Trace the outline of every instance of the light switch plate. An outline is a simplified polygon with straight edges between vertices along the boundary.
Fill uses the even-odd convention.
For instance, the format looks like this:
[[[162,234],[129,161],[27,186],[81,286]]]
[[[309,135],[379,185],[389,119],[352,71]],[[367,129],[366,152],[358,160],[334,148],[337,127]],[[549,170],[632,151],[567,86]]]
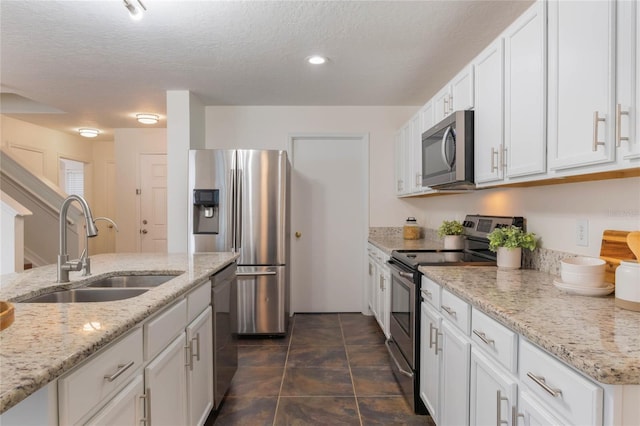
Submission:
[[[584,247],[588,246],[589,237],[588,226],[588,220],[584,219],[578,219],[576,222],[576,244],[579,246],[584,246]]]

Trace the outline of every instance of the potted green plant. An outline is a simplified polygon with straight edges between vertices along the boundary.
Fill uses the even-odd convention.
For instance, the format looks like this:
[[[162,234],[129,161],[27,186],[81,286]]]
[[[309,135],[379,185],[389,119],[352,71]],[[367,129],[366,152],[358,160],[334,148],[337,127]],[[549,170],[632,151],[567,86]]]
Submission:
[[[464,240],[462,235],[464,231],[462,223],[456,220],[448,221],[444,220],[438,229],[438,233],[439,237],[444,238],[444,249],[460,249],[464,248]]]
[[[499,269],[518,269],[521,267],[522,249],[535,250],[537,242],[535,234],[525,232],[522,228],[512,225],[508,227],[500,227],[495,229],[488,235],[489,243],[489,249],[494,252],[497,252],[497,265]]]

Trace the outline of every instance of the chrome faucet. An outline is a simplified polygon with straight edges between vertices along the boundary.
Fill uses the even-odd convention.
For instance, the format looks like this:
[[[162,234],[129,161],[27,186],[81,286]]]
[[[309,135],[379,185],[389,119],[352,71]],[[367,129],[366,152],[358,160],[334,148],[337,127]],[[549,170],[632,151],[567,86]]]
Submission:
[[[69,207],[72,201],[76,201],[81,205],[85,219],[86,231],[86,237],[94,237],[98,235],[98,231],[94,223],[91,211],[86,201],[83,197],[76,195],[69,195],[63,202],[60,210],[59,225],[59,252],[57,262],[57,282],[62,283],[69,282],[69,271],[78,271],[83,270],[86,272],[89,268],[90,263],[88,255],[88,247],[86,247],[79,260],[70,261],[67,251],[67,232],[66,219]]]
[[[88,239],[90,236],[87,231],[85,234],[85,246],[83,251],[80,257],[81,266],[82,272],[83,270],[82,276],[87,276],[91,275],[90,262],[88,255]],[[94,223],[100,220],[103,220],[111,223],[113,227],[115,227],[116,232],[119,232],[119,229],[116,223],[111,219],[107,217],[97,217],[93,219],[93,223]],[[96,232],[98,231],[96,227]]]

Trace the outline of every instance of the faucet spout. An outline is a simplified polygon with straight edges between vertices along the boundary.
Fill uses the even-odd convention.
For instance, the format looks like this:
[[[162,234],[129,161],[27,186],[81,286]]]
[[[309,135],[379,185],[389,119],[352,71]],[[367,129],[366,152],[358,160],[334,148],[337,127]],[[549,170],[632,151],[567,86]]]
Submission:
[[[94,237],[98,235],[98,230],[95,224],[89,205],[83,197],[76,195],[70,195],[63,201],[60,212],[59,223],[59,250],[57,266],[58,274],[57,282],[61,283],[65,282],[69,282],[69,270],[78,271],[88,264],[88,251],[84,257],[86,257],[86,261],[69,261],[69,256],[67,252],[67,231],[66,220],[69,207],[73,201],[77,201],[81,206],[85,218],[86,232],[87,237]]]

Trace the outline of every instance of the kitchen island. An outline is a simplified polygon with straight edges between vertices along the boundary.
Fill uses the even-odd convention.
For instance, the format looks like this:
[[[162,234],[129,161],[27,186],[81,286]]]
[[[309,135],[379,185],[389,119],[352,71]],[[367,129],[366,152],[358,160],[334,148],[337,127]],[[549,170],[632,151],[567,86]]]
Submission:
[[[18,273],[3,275],[0,282],[0,299],[12,302],[15,307],[15,322],[0,333],[0,413],[4,412],[70,370],[145,320],[194,288],[209,280],[213,274],[235,261],[237,255],[233,253],[206,253],[191,255],[184,254],[128,253],[124,254],[107,254],[92,256],[92,276],[82,278],[79,273],[72,273],[68,284],[56,284],[56,265],[49,265]],[[123,272],[177,275],[173,279],[136,297],[112,302],[86,303],[19,303],[28,298],[55,290],[79,287],[99,278],[122,274]]]

